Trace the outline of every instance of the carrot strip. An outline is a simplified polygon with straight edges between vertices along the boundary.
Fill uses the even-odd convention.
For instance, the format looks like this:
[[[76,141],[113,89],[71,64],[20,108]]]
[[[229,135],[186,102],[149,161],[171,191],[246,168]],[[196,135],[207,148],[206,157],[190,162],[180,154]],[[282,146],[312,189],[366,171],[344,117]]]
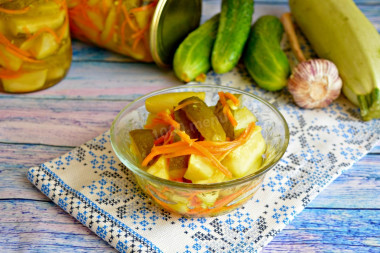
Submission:
[[[0,78],[3,79],[11,79],[20,77],[24,72],[22,71],[17,71],[17,72],[5,69],[0,69]]]
[[[229,99],[237,106],[239,106],[240,102],[240,101],[237,97],[232,94],[228,92],[226,92],[225,95],[225,97]]]
[[[187,106],[188,105],[194,104],[195,103],[199,103],[199,101],[189,100],[191,101],[187,101],[179,105],[174,108],[174,111],[177,111]]]
[[[30,6],[26,7],[22,9],[13,10],[9,9],[1,8],[0,6],[0,12],[2,12],[8,14],[24,14],[29,11],[30,7],[28,7]]]
[[[156,145],[156,146],[161,144],[164,143],[165,137],[165,135],[164,135],[160,137],[154,141],[154,145]]]
[[[199,151],[193,148],[188,148],[186,149],[174,152],[168,155],[165,155],[166,158],[172,158],[182,156],[194,154],[198,155],[202,155],[202,153],[198,152]]]
[[[45,32],[49,33],[53,36],[57,43],[61,42],[60,41],[60,40],[56,33],[51,28],[47,27],[44,27],[39,30],[33,35],[26,40],[24,41],[26,42],[34,39],[40,35]]]
[[[151,3],[147,5],[131,9],[130,12],[133,13],[138,12],[145,11],[156,6],[158,2],[157,0],[156,0]]]
[[[237,122],[234,117],[226,101],[226,96],[231,97],[235,97],[232,99],[236,99],[238,102],[238,99],[230,93],[218,92],[220,98],[219,102],[220,101],[223,107],[223,112],[227,117],[233,126],[235,127],[237,126]],[[234,100],[233,102],[235,103]],[[228,94],[230,95],[227,95]]]
[[[232,113],[228,105],[227,105],[223,107],[223,111],[226,115],[229,120],[234,127],[236,127],[238,123],[237,122]]]
[[[122,10],[125,17],[125,21],[123,22],[127,22],[133,31],[137,32],[138,31],[138,27],[136,27],[132,20],[128,11],[125,6],[124,4],[122,7]]]
[[[134,42],[132,46],[132,50],[136,50],[137,48],[138,43],[140,42],[142,38],[140,37],[138,37]]]
[[[224,92],[220,91],[222,92],[218,92],[218,93],[220,100],[221,103],[223,107],[226,105],[227,105],[225,96]]]
[[[176,129],[180,129],[180,124],[173,119],[168,113],[164,111],[165,112],[160,112],[156,115],[166,123],[171,126],[172,126]]]

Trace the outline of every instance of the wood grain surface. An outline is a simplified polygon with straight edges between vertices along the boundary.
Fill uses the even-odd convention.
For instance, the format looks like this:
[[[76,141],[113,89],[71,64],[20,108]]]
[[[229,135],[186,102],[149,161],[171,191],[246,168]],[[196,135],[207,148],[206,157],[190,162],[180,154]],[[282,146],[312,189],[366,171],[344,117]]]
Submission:
[[[0,94],[0,252],[116,252],[113,248],[54,204],[35,188],[26,178],[28,168],[47,161],[63,154],[109,129],[111,122],[118,112],[130,101],[151,91],[180,84],[169,69],[160,69],[153,64],[133,63],[129,58],[74,41],[73,46],[73,62],[69,74],[61,83],[47,90],[24,95]],[[320,194],[316,199],[264,248],[262,252],[380,252],[380,143],[371,152],[346,171]],[[288,9],[286,0],[256,0],[255,13],[279,15]],[[359,6],[380,31],[380,0],[356,0]],[[220,0],[208,0],[203,2],[203,21],[220,10]]]

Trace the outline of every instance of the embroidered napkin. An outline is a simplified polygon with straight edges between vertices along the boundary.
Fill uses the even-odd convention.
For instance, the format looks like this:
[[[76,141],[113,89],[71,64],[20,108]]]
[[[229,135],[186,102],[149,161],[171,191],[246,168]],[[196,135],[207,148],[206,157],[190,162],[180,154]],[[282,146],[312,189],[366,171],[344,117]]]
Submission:
[[[63,209],[93,231],[100,237],[121,252],[255,252],[259,251],[321,192],[326,186],[368,152],[380,140],[380,120],[365,122],[361,121],[358,109],[342,97],[325,109],[306,110],[296,107],[287,91],[277,92],[267,92],[256,87],[241,65],[233,71],[223,75],[209,74],[206,83],[235,87],[255,94],[274,104],[284,116],[290,128],[290,140],[288,149],[276,167],[269,172],[260,188],[251,200],[242,207],[228,214],[213,218],[184,218],[165,211],[157,206],[139,189],[131,172],[118,160],[111,147],[109,131],[66,154],[51,161],[30,169],[28,173],[28,179],[47,196]],[[285,42],[284,48],[288,48]]]

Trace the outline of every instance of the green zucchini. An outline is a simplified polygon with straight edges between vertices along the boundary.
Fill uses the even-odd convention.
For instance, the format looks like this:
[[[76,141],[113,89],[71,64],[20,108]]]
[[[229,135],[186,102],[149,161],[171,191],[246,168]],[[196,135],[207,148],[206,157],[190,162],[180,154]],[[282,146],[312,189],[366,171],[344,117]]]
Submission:
[[[195,79],[200,76],[205,75],[211,67],[211,54],[214,43],[216,36],[219,23],[219,14],[217,14],[203,24],[195,30],[188,35],[185,39],[179,46],[174,54],[173,67],[175,75],[181,80],[185,82],[189,82]]]
[[[241,56],[244,49],[244,46],[248,38],[254,10],[254,5],[253,0],[222,0],[222,10],[220,16],[220,22],[214,48],[213,48],[211,61],[213,70],[217,73],[225,73],[233,69]]]
[[[286,55],[281,48],[280,44],[284,31],[281,21],[275,16],[266,15],[259,18],[252,27],[245,50],[243,58],[245,66],[252,77],[259,87],[271,91],[276,91],[285,87],[290,73],[290,67],[288,59]]]

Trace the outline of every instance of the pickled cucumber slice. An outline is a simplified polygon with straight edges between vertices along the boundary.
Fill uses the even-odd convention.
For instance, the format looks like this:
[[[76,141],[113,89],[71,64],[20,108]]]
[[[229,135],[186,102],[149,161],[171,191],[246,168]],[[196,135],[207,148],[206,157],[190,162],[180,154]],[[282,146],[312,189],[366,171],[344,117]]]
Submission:
[[[221,162],[224,166],[230,170],[234,177],[240,178],[246,175],[248,171],[252,173],[253,172],[260,168],[263,159],[262,156],[266,149],[266,144],[264,139],[261,133],[262,128],[260,126],[256,126],[250,138],[244,145],[240,146],[227,155]]]
[[[223,111],[223,106],[219,100],[214,109],[214,113],[218,119],[218,120],[222,126],[226,134],[226,138],[227,137],[231,140],[235,139],[234,138],[234,127],[226,115]]]
[[[205,98],[205,93],[203,92],[179,92],[177,93],[167,93],[154,96],[147,98],[145,102],[146,110],[149,112],[153,113],[157,113],[163,111],[167,109],[172,109],[176,106],[183,100],[190,97],[197,97],[201,99],[203,101]]]
[[[178,122],[180,124],[182,132],[183,131],[185,131],[186,134],[190,136],[191,139],[194,139],[199,138],[199,133],[195,126],[188,118],[183,110],[178,110],[174,112],[174,120]]]
[[[59,46],[55,38],[51,33],[45,32],[43,33],[42,33],[36,37],[30,40],[26,40],[20,47],[21,50],[27,51],[32,54],[33,57],[37,59],[42,59],[52,55],[56,52]]]
[[[2,79],[3,87],[3,89],[7,92],[21,93],[22,92],[29,92],[34,91],[40,89],[44,86],[46,79],[47,73],[47,69],[37,71],[24,73],[22,76],[16,78],[8,79]]]
[[[152,148],[154,145],[154,137],[151,129],[137,129],[129,132],[131,139],[131,150],[137,157],[139,161],[141,161],[150,153]]]
[[[5,68],[10,70],[15,71],[19,70],[23,62],[22,60],[8,51],[4,46],[0,44],[0,65]]]
[[[152,166],[151,165],[147,171],[147,172],[155,176],[165,179],[170,179],[169,172],[169,168],[167,160],[164,156],[161,156]]]
[[[60,9],[56,13],[52,12],[48,12],[49,14],[40,15],[18,16],[13,16],[9,20],[9,31],[11,31],[12,35],[16,36],[22,34],[30,33],[33,34],[42,28],[47,27],[54,30],[58,28],[63,25],[66,16],[66,12],[64,9]]]
[[[197,129],[206,140],[215,141],[226,141],[226,134],[223,128],[218,119],[214,114],[211,108],[208,107],[207,104],[197,97],[191,97],[181,101],[180,104],[189,103],[189,104],[182,108],[186,115],[192,122],[196,127]]]

